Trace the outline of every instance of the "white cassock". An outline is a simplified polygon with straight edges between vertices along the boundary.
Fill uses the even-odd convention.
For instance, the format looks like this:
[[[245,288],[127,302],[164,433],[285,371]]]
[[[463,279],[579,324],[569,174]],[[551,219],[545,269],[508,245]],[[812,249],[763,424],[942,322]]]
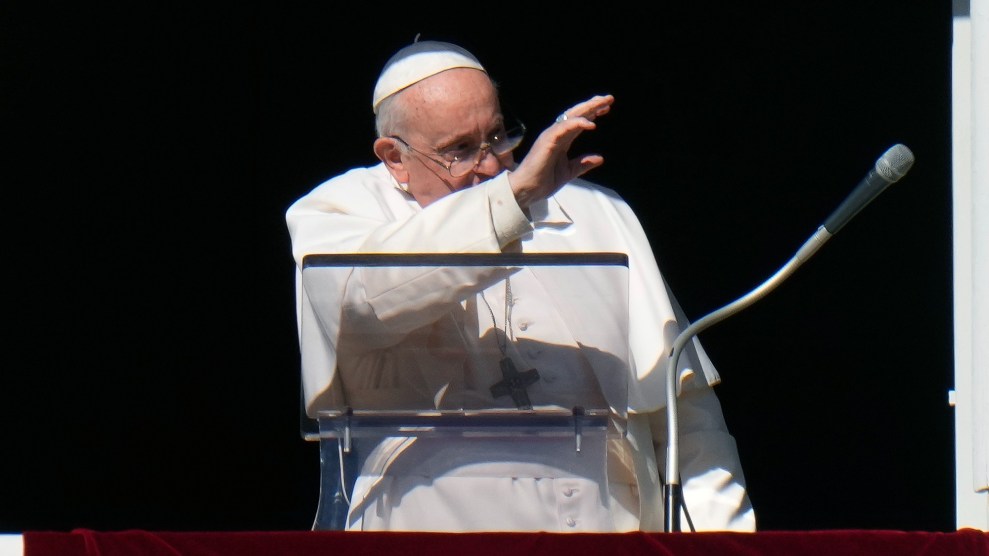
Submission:
[[[574,459],[573,444],[499,439],[388,439],[366,450],[351,501],[348,529],[427,531],[601,531],[662,530],[662,497],[659,470],[664,465],[666,444],[666,360],[674,339],[684,323],[661,275],[639,220],[614,191],[577,179],[524,214],[513,198],[506,173],[421,208],[380,165],[351,170],[318,186],[288,209],[286,217],[298,270],[298,313],[304,396],[310,417],[325,409],[437,409],[512,406],[510,398],[494,399],[488,387],[499,378],[497,357],[476,357],[502,348],[520,369],[536,368],[541,378],[527,389],[535,407],[611,406],[622,436],[589,440],[581,453],[594,455]],[[691,521],[698,530],[755,530],[755,523],[736,449],[711,386],[720,378],[696,340],[680,361],[683,389],[678,405],[681,482]],[[305,255],[336,253],[497,253],[505,251],[532,253],[623,253],[628,256],[627,307],[614,307],[608,285],[589,277],[557,281],[533,266],[514,273],[405,270],[397,273],[355,269],[327,286],[303,288],[302,262]]]

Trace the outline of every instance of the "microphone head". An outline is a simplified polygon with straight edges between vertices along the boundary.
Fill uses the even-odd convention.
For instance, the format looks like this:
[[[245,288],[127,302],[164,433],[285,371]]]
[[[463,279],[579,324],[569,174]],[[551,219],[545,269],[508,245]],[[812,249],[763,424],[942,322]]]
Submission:
[[[914,163],[914,156],[910,149],[901,144],[896,144],[885,152],[876,163],[875,168],[876,173],[889,182],[893,183],[899,180],[907,173]]]

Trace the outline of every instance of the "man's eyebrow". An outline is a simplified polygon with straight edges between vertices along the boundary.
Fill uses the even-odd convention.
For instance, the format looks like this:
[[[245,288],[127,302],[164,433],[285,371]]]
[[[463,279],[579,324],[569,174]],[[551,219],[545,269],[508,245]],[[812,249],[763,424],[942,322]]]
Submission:
[[[437,153],[441,153],[456,145],[463,143],[471,143],[477,139],[472,134],[463,134],[454,136],[439,143],[434,148]],[[503,116],[499,116],[492,124],[489,129],[485,134],[483,141],[487,141],[491,136],[505,129],[505,121]]]

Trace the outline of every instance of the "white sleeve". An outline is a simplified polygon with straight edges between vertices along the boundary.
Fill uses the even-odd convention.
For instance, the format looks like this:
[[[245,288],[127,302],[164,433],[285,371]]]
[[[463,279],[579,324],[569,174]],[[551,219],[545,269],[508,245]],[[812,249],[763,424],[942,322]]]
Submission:
[[[513,198],[506,173],[480,185],[450,195],[421,210],[411,208],[403,193],[382,178],[382,169],[346,174],[321,186],[292,205],[285,214],[298,271],[297,312],[307,406],[330,395],[340,343],[341,320],[366,344],[362,349],[372,349],[400,341],[405,334],[438,319],[469,293],[499,278],[488,268],[485,272],[413,267],[398,269],[338,269],[316,273],[302,273],[303,257],[312,254],[343,253],[494,253],[533,228]],[[361,348],[352,341],[350,349]]]

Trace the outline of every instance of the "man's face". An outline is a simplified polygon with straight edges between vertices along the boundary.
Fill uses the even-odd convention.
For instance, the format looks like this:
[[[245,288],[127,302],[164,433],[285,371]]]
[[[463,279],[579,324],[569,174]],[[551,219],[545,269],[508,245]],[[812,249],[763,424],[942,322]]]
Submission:
[[[455,153],[471,152],[504,128],[496,90],[486,74],[474,69],[459,68],[445,71],[425,79],[402,93],[408,115],[402,139],[415,150],[405,149],[401,156],[409,192],[423,208],[449,194],[488,180],[514,165],[511,151],[499,157],[484,151],[479,162],[463,176],[453,177],[446,167]]]

